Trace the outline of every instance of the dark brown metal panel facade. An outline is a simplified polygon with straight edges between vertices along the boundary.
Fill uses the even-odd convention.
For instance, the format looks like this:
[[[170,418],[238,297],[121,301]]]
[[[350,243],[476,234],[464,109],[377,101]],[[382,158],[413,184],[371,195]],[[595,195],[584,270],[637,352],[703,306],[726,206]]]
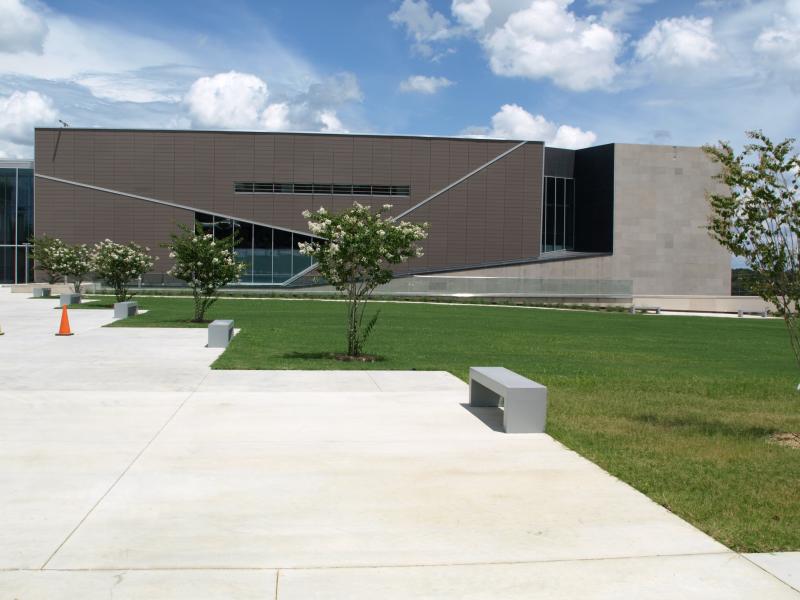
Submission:
[[[191,226],[194,216],[192,212],[140,200],[136,200],[109,193],[82,189],[70,185],[39,178],[37,182],[37,215],[35,232],[37,236],[45,234],[63,239],[67,243],[83,243],[92,244],[107,238],[122,243],[133,241],[150,248],[151,254],[160,258],[153,271],[164,273],[171,265],[167,250],[161,246],[176,229],[176,224]]]
[[[512,141],[388,136],[223,132],[53,129],[36,130],[36,173],[195,208],[199,212],[208,212],[300,231],[308,230],[301,211],[322,206],[334,212],[348,208],[354,200],[374,206],[391,203],[394,215],[409,209],[518,144]],[[426,255],[396,269],[400,273],[446,270],[538,258],[539,252],[543,145],[531,141],[405,216],[405,220],[430,222],[430,236],[425,245]],[[127,197],[53,182],[39,177],[36,190],[36,230],[74,242],[92,243],[108,237],[124,241],[130,238],[153,247],[166,241],[176,222],[191,223],[191,212]],[[235,181],[323,184],[358,184],[410,186],[410,196],[375,197],[322,194],[235,194]]]

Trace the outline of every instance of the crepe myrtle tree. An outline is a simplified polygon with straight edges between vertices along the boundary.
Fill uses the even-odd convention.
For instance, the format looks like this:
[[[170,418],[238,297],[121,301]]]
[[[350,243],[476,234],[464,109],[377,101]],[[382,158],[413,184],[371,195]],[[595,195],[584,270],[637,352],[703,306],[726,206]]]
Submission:
[[[397,222],[392,218],[384,215],[393,207],[387,204],[374,213],[370,207],[354,202],[353,207],[341,213],[332,215],[322,207],[314,213],[305,210],[302,215],[308,219],[309,231],[323,239],[298,244],[300,253],[309,256],[316,261],[318,270],[328,283],[344,294],[347,300],[347,357],[360,357],[365,343],[378,318],[378,312],[365,325],[363,321],[367,302],[377,286],[389,282],[392,278],[392,272],[387,266],[404,262],[410,258],[423,256],[422,248],[416,243],[426,238],[427,222],[421,225],[403,221]]]
[[[92,251],[92,265],[97,277],[109,287],[113,288],[117,302],[123,302],[134,296],[129,291],[129,284],[151,270],[157,258],[150,256],[148,247],[142,247],[133,242],[122,244],[107,239],[96,244]]]
[[[45,235],[41,236],[31,238],[32,245],[32,257],[34,259],[36,270],[45,272],[48,284],[54,284],[63,273],[59,269],[60,260],[58,255],[66,246],[62,240]]]
[[[52,254],[53,252],[54,267],[59,274],[72,279],[75,293],[80,294],[83,281],[86,280],[87,276],[93,269],[92,252],[85,244],[75,245],[67,245],[63,244],[59,247],[53,247]]]
[[[180,226],[181,233],[171,235],[171,242],[165,245],[170,250],[169,257],[175,260],[174,266],[167,273],[185,282],[192,291],[194,302],[194,313],[193,322],[204,322],[207,309],[218,299],[218,290],[222,287],[238,280],[247,266],[243,263],[236,261],[232,249],[236,240],[234,234],[224,238],[215,239],[213,235],[204,233],[202,225],[196,222],[194,231],[185,226]]]
[[[707,194],[712,210],[709,226],[710,233],[722,246],[743,259],[754,274],[752,289],[764,300],[776,306],[786,325],[796,361],[800,367],[800,265],[798,259],[798,236],[800,228],[800,158],[794,148],[795,140],[790,138],[774,144],[762,131],[748,131],[747,135],[750,141],[738,155],[727,141],[704,147],[705,152],[721,167],[716,179],[724,185],[724,191]]]

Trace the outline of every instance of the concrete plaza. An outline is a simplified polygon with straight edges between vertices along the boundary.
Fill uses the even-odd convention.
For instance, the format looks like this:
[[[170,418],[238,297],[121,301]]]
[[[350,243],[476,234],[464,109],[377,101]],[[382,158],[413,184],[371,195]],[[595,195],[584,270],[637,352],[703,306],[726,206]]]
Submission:
[[[75,337],[55,338],[59,315],[53,301],[32,299],[0,289],[0,380],[0,600],[157,598],[161,599],[474,598],[800,599],[800,593],[768,571],[771,560],[754,561],[734,553],[545,434],[505,435],[496,409],[469,409],[466,384],[445,372],[213,371],[208,367],[221,351],[205,348],[205,329],[110,329],[111,310],[74,310],[70,315]]]

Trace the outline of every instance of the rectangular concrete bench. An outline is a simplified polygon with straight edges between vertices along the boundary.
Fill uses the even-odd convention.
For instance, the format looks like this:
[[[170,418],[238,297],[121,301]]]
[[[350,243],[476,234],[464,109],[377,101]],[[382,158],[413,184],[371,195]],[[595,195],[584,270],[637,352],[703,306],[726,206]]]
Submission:
[[[64,293],[60,295],[60,306],[76,304],[81,304],[81,295],[76,293]]]
[[[768,310],[766,309],[760,310],[756,310],[738,309],[737,313],[739,318],[742,318],[746,314],[759,314],[764,318],[768,317]]]
[[[223,348],[227,347],[233,336],[234,328],[234,320],[216,320],[208,325],[208,348]]]
[[[51,295],[51,288],[47,287],[34,287],[33,290],[33,298],[49,298]]]
[[[128,301],[124,302],[120,302],[114,303],[114,319],[122,319],[137,315],[138,310],[138,304],[134,301]]]
[[[470,367],[470,406],[481,407],[499,407],[502,401],[504,407],[503,422],[505,433],[541,433],[545,431],[547,407],[547,388],[503,367]]]
[[[653,306],[631,306],[629,310],[630,314],[635,314],[638,312],[646,313],[647,312],[654,312],[657,314],[661,314],[661,307]]]

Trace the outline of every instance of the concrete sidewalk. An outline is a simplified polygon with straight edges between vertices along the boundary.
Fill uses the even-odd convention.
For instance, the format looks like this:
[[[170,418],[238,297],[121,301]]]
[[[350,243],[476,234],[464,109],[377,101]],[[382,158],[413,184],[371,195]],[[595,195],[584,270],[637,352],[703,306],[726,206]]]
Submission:
[[[0,600],[127,598],[222,599],[399,598],[800,598],[799,593],[749,560],[734,553],[546,435],[505,435],[496,409],[469,409],[464,383],[444,372],[211,371],[208,366],[220,351],[205,348],[205,330],[109,329],[110,311],[71,311],[74,337],[55,338],[58,316],[51,301],[15,298],[0,289],[0,323],[8,334],[0,338],[0,545]]]

